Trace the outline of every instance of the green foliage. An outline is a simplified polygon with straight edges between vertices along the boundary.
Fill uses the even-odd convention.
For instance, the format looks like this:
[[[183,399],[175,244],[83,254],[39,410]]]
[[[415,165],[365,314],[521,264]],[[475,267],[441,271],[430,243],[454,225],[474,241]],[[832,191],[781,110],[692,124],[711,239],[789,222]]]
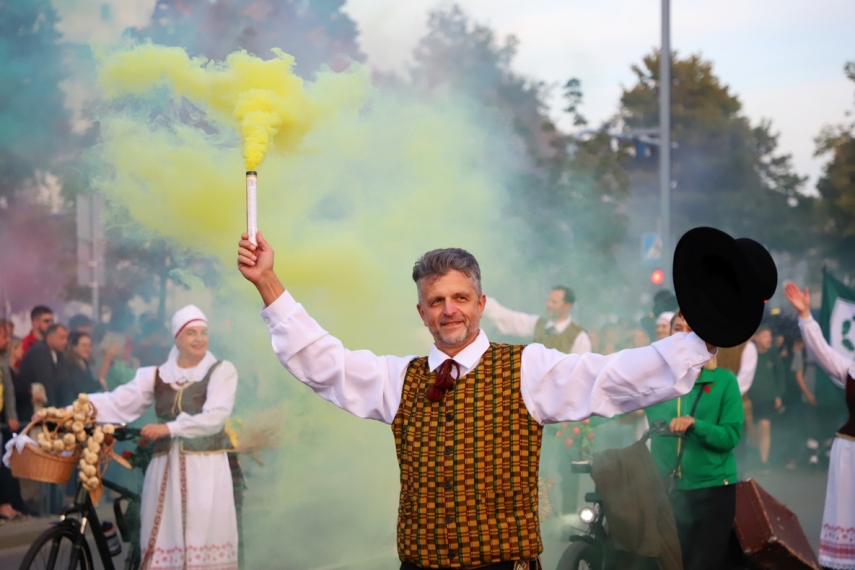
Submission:
[[[189,2],[178,0],[158,0],[154,17],[148,27],[138,31],[137,35],[161,44],[183,47],[193,54],[203,55],[212,59],[222,59],[234,50],[243,49],[265,58],[269,57],[271,48],[279,48],[296,57],[296,72],[307,78],[325,64],[335,69],[346,67],[349,60],[363,60],[364,56],[358,48],[356,24],[342,9],[345,0],[264,0],[249,2],[242,0],[221,0],[217,2]]]
[[[817,185],[821,199],[816,208],[822,223],[821,228],[827,240],[827,253],[844,265],[851,267],[855,262],[855,123],[826,127],[816,139],[817,146],[816,155],[831,157]],[[855,62],[848,62],[844,69],[848,78],[855,83]]]
[[[135,37],[166,45],[183,47],[193,54],[221,60],[234,51],[244,49],[265,58],[270,57],[270,48],[278,47],[297,58],[296,71],[305,77],[326,65],[334,69],[345,68],[350,60],[365,59],[357,44],[355,23],[342,10],[344,0],[273,1],[265,0],[250,3],[234,0],[214,2],[186,2],[175,0],[158,0],[153,18],[147,27],[134,31]],[[130,215],[113,207],[113,219],[108,220],[107,243],[108,284],[102,291],[102,301],[115,308],[124,305],[135,294],[147,300],[157,296],[159,303],[159,317],[163,320],[167,283],[185,287],[197,286],[200,281],[216,285],[215,261],[200,258],[191,251],[177,249],[173,243],[141,230],[138,225],[129,223]],[[156,119],[161,124],[181,122],[214,132],[215,126],[207,122],[204,111],[183,100],[180,105],[162,112]],[[74,178],[81,189],[87,186],[87,178],[102,165],[91,164]],[[69,297],[88,298],[88,291],[73,287],[68,292]],[[116,105],[133,106],[133,100],[121,100]]]
[[[415,50],[415,65],[411,72],[413,85],[425,91],[450,90],[475,99],[483,108],[494,110],[511,125],[525,153],[508,183],[511,191],[510,214],[524,223],[525,231],[520,232],[521,247],[531,252],[530,260],[548,271],[574,275],[574,287],[586,291],[585,280],[591,276],[590,259],[609,264],[614,246],[624,238],[626,221],[618,211],[619,202],[627,195],[628,181],[620,165],[626,152],[613,147],[610,137],[604,133],[597,133],[579,140],[561,134],[545,111],[546,87],[514,73],[511,69],[518,43],[512,36],[499,41],[489,27],[472,23],[458,5],[431,12],[428,33]],[[578,111],[582,98],[581,83],[571,78],[564,86],[566,109],[578,126],[586,123]],[[591,290],[602,286],[602,274],[591,284]]]
[[[777,153],[778,137],[767,120],[753,127],[742,112],[741,103],[713,72],[712,64],[697,55],[681,58],[674,54],[672,70],[672,138],[677,146],[672,152],[672,179],[676,183],[672,198],[673,233],[678,236],[694,226],[711,225],[737,235],[750,236],[777,250],[805,250],[810,244],[804,231],[809,223],[810,199],[799,192],[806,179],[794,173],[789,155]],[[621,117],[629,129],[658,127],[659,122],[659,52],[643,57],[643,63],[632,67],[637,83],[623,92],[621,99]],[[629,167],[634,192],[650,200],[658,200],[658,160],[638,160]]]

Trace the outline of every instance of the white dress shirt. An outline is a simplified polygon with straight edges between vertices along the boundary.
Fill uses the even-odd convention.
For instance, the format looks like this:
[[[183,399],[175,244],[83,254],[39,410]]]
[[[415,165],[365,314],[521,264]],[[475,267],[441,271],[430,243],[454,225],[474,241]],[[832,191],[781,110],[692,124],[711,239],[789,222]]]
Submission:
[[[693,333],[674,335],[646,347],[626,350],[607,356],[590,353],[582,355],[562,353],[539,344],[530,344],[523,350],[521,368],[521,390],[524,402],[531,416],[541,424],[581,420],[593,415],[608,417],[650,406],[689,393],[710,355],[703,340]],[[374,419],[391,425],[399,408],[404,380],[409,364],[416,356],[378,356],[367,350],[350,351],[337,339],[324,330],[287,291],[261,312],[270,334],[273,348],[284,367],[323,398],[358,417]],[[453,358],[461,367],[459,381],[464,381],[490,346],[486,334],[481,330],[476,340]],[[429,368],[433,370],[449,358],[434,345],[428,356]]]
[[[819,325],[811,316],[805,319],[799,318],[799,327],[806,346],[814,356],[817,362],[837,386],[845,389],[847,378],[855,378],[855,362],[846,358],[837,352],[828,344],[823,335]]]
[[[493,298],[488,296],[484,311],[482,316],[493,324],[501,334],[523,337],[534,337],[537,322],[540,318],[539,316],[509,309],[503,306]],[[592,345],[587,332],[583,331],[575,339],[571,350],[572,354],[583,354],[591,351]],[[569,313],[566,318],[557,321],[552,320],[546,321],[545,328],[554,330],[554,334],[562,334],[573,321]]]
[[[741,356],[739,369],[737,375],[737,380],[741,395],[745,395],[752,385],[757,366],[758,356],[758,352],[756,346],[752,341],[748,341],[743,351]]]

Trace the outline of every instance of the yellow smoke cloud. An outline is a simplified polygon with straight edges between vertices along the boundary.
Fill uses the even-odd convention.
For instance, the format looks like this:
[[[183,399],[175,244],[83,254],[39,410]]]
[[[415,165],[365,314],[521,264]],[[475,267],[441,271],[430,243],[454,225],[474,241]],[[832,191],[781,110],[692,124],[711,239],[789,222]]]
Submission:
[[[284,152],[297,150],[308,133],[321,122],[340,112],[358,110],[368,93],[369,85],[366,74],[360,72],[357,65],[348,73],[320,72],[313,83],[308,84],[293,73],[294,58],[275,48],[273,59],[263,60],[244,51],[232,53],[222,62],[209,61],[203,58],[192,58],[181,48],[145,44],[126,51],[99,54],[101,61],[100,84],[107,96],[116,97],[124,93],[139,95],[161,85],[168,86],[176,96],[187,98],[213,114],[215,120],[233,126],[242,136],[246,170],[256,170],[272,147]]]
[[[452,97],[423,98],[371,88],[366,71],[358,66],[343,77],[322,74],[305,90],[326,92],[339,81],[349,92],[329,93],[327,118],[313,123],[300,144],[312,152],[272,152],[267,156],[259,190],[259,227],[276,250],[277,271],[288,289],[325,328],[353,349],[369,348],[379,354],[426,354],[432,341],[416,312],[416,290],[410,276],[414,260],[428,249],[456,246],[471,250],[481,262],[486,291],[510,290],[528,277],[514,247],[515,227],[505,214],[503,166],[513,162],[502,122],[484,121],[480,110]],[[175,121],[165,124],[150,117],[175,111],[159,100],[141,98],[145,113],[124,112],[115,105],[99,116],[103,141],[94,151],[103,167],[94,187],[130,217],[128,222],[209,258],[220,260],[223,268],[213,286],[218,300],[210,313],[212,352],[234,362],[240,372],[237,414],[249,419],[252,410],[276,405],[281,411],[290,440],[278,454],[266,454],[267,468],[250,468],[250,494],[244,513],[249,568],[280,568],[286,551],[290,568],[314,568],[388,553],[388,560],[371,562],[374,568],[396,568],[394,545],[398,473],[389,426],[357,419],[325,402],[285,373],[272,351],[266,327],[259,316],[259,296],[235,269],[236,243],[244,225],[244,181],[237,141]],[[136,55],[126,51],[121,65],[107,58],[111,73],[101,75],[114,96],[124,91],[143,94],[172,68],[190,69],[180,86],[183,93],[204,93],[206,69],[186,64],[187,58],[170,50],[154,50],[178,61],[172,64],[141,58],[146,67],[138,70]],[[238,128],[233,111],[239,99],[237,92],[210,102],[209,116]],[[359,99],[353,93],[366,95],[361,113],[334,112]],[[278,73],[291,73],[280,55]],[[285,81],[267,76],[269,84]],[[275,138],[276,150],[286,148]]]

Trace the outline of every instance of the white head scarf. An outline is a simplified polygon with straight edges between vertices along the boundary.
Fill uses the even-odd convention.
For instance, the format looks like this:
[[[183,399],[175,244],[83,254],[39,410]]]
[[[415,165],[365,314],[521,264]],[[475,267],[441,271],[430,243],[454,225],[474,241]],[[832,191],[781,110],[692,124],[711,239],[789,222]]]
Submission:
[[[665,324],[670,325],[671,321],[676,313],[667,311],[660,314],[656,320],[656,325],[660,325]]]
[[[159,372],[162,379],[166,384],[200,381],[208,370],[216,361],[215,357],[208,351],[205,356],[194,368],[184,369],[177,366],[177,361],[179,354],[177,346],[173,345],[167,360],[161,367]],[[187,305],[173,315],[171,323],[171,329],[174,339],[189,326],[207,325],[207,318],[201,310],[194,305]]]
[[[198,326],[202,323],[207,325],[207,320],[203,312],[197,307],[191,304],[184,307],[176,312],[173,316],[171,322],[171,330],[174,339],[186,328],[190,325]]]

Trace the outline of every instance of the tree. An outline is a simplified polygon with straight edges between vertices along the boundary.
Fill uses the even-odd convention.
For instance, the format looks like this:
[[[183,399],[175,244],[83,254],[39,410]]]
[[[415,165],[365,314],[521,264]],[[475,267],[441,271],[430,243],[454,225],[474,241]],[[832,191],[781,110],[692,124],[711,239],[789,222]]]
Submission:
[[[306,78],[326,64],[335,69],[345,68],[349,60],[361,61],[365,58],[358,46],[356,24],[342,9],[345,0],[260,0],[252,2],[237,0],[223,0],[216,2],[199,2],[192,0],[158,0],[151,23],[145,28],[137,31],[138,37],[146,38],[160,44],[183,47],[190,53],[218,60],[241,48],[264,58],[269,57],[271,48],[280,48],[296,58],[296,72]]]
[[[624,152],[614,148],[609,137],[602,132],[579,138],[561,133],[548,115],[544,101],[548,86],[519,75],[511,69],[518,41],[512,36],[499,41],[489,27],[472,23],[458,5],[430,13],[428,34],[419,42],[414,54],[415,66],[411,69],[412,85],[422,92],[434,92],[447,89],[475,100],[481,108],[489,109],[509,124],[522,150],[510,181],[511,206],[509,214],[522,221],[527,231],[522,234],[520,246],[531,253],[530,260],[540,270],[556,280],[571,277],[576,287],[595,295],[604,294],[602,274],[591,284],[584,281],[591,276],[590,261],[610,263],[614,246],[622,240],[626,220],[616,211],[627,190],[627,179],[620,165]],[[586,123],[577,110],[583,94],[578,80],[572,79],[563,87],[568,109],[578,126]]]
[[[821,198],[816,208],[821,221],[821,229],[826,238],[827,253],[845,266],[852,267],[855,262],[855,122],[825,128],[816,139],[817,147],[816,156],[831,155],[829,160],[816,186]],[[844,70],[850,80],[855,81],[855,61],[846,63]]]
[[[672,70],[672,139],[677,145],[672,154],[672,179],[675,183],[672,199],[673,232],[677,237],[694,226],[712,225],[739,236],[751,236],[773,249],[803,251],[810,244],[803,234],[809,220],[811,200],[800,192],[805,180],[793,171],[790,156],[777,152],[778,141],[768,120],[753,126],[743,114],[740,100],[714,75],[712,64],[697,55],[681,58],[675,53]],[[643,64],[631,67],[638,82],[622,93],[620,116],[627,129],[653,128],[659,125],[659,52],[643,57]],[[635,211],[646,212],[648,227],[655,228],[658,209],[658,161],[640,157],[627,167],[632,184]]]
[[[429,14],[428,33],[421,39],[414,52],[415,65],[411,69],[411,83],[419,89],[434,92],[447,88],[474,99],[488,108],[498,110],[506,119],[510,119],[513,129],[526,145],[533,165],[554,153],[553,143],[556,138],[556,130],[546,115],[543,101],[544,85],[527,79],[513,72],[510,67],[517,51],[518,40],[511,35],[500,43],[489,27],[472,22],[457,4],[433,11]]]
[[[36,170],[50,171],[66,148],[70,134],[69,114],[64,105],[64,96],[58,84],[67,77],[56,27],[57,16],[49,0],[10,0],[0,3],[0,80],[0,198],[8,203],[14,200],[24,181],[32,178]]]
[[[62,178],[57,176],[75,152],[77,141],[72,134],[60,84],[67,76],[59,34],[56,30],[57,16],[49,0],[9,0],[0,3],[0,108],[0,241],[6,246],[0,253],[0,263],[4,269],[0,282],[4,301],[16,309],[58,300],[74,272],[74,247],[72,218],[62,215]]]
[[[234,51],[244,49],[263,58],[271,57],[270,48],[279,48],[296,57],[295,71],[306,78],[326,64],[335,70],[345,69],[350,61],[365,59],[358,47],[356,25],[342,10],[344,0],[261,0],[250,2],[238,0],[223,0],[216,2],[200,2],[184,0],[158,0],[150,24],[133,32],[136,37],[164,45],[182,47],[192,55],[221,60]],[[158,298],[159,316],[163,318],[165,293],[167,282],[186,287],[176,270],[191,267],[196,275],[204,275],[209,284],[217,279],[210,260],[201,259],[156,235],[141,234],[136,226],[119,222],[108,229],[108,282],[102,293],[103,302],[114,307],[123,306],[135,293],[147,300],[154,297]],[[186,100],[163,111],[156,119],[162,123],[181,122],[205,129],[216,128],[206,123],[204,112]],[[86,291],[73,287],[68,295],[84,298]]]

